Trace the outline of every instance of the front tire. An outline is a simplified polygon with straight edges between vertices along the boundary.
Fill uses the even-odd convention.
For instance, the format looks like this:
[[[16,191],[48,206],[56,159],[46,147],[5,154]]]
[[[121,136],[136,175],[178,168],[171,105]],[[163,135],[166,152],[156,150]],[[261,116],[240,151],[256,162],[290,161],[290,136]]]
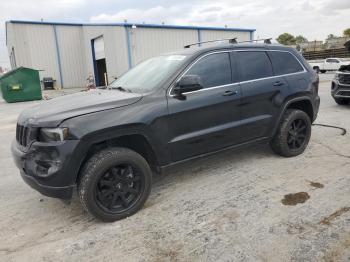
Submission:
[[[105,222],[112,222],[132,215],[142,208],[150,193],[152,181],[152,172],[146,160],[136,152],[126,148],[107,148],[93,155],[86,163],[83,168],[78,184],[78,192],[83,208],[96,218]]]
[[[296,156],[302,154],[305,150],[309,142],[311,135],[311,121],[308,115],[304,112],[300,110],[288,109],[284,114],[282,118],[281,123],[274,137],[270,143],[271,147],[275,153],[285,157],[291,157]]]
[[[340,98],[334,98],[335,102],[339,105],[345,105],[349,104],[349,100],[348,99]]]

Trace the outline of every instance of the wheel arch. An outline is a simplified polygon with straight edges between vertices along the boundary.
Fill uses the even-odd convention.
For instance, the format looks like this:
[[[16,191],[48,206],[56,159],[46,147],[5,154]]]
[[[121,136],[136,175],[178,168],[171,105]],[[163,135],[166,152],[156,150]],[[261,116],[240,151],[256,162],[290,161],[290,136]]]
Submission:
[[[303,99],[301,100],[293,101],[287,105],[286,110],[289,109],[297,109],[303,111],[309,116],[311,122],[312,120],[313,122],[314,114],[314,110],[310,99]]]
[[[306,96],[302,96],[304,97],[299,97],[291,99],[284,103],[283,107],[273,130],[272,137],[275,135],[280,124],[283,114],[289,109],[297,109],[305,112],[310,118],[311,122],[313,122],[315,117],[314,116],[314,108],[310,97]]]
[[[76,173],[75,182],[78,182],[81,176],[81,171],[86,162],[90,159],[93,154],[106,148],[119,147],[127,148],[132,150],[136,152],[146,159],[151,168],[155,172],[159,172],[160,161],[156,150],[152,144],[151,138],[144,133],[139,131],[136,131],[127,133],[122,132],[117,135],[113,136],[103,135],[99,134],[98,136],[100,139],[92,139],[88,141],[85,140],[86,146],[84,151],[78,168],[78,172]],[[104,136],[104,140],[100,138]]]

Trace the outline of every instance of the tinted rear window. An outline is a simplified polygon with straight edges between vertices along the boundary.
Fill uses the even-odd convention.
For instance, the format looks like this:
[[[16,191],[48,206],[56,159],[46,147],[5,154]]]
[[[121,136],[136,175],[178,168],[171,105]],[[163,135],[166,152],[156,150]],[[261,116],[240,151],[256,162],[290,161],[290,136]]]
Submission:
[[[241,81],[245,81],[269,77],[273,76],[273,73],[271,64],[269,59],[266,53],[265,52],[257,51],[246,51],[242,52],[237,52],[237,57],[239,61],[240,70],[241,74]]]
[[[268,53],[271,59],[275,75],[280,75],[294,73],[303,71],[302,67],[296,58],[291,54],[287,52],[272,51]]]

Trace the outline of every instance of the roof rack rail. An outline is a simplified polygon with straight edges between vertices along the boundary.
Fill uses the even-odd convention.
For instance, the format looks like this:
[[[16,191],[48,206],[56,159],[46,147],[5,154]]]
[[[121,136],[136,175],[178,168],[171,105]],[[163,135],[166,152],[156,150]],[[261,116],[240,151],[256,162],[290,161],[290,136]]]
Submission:
[[[224,41],[228,40],[230,42],[228,43],[235,44],[244,43],[255,42],[264,41],[265,44],[271,44],[271,42],[272,38],[260,39],[251,40],[245,41],[237,42],[237,38],[235,37],[236,38],[222,39],[213,40],[198,42],[190,44],[184,46],[184,48],[190,48],[191,46],[198,45],[203,43],[207,43],[216,42]]]
[[[237,43],[237,38],[235,37],[236,38],[220,39],[205,41],[203,41],[190,44],[184,46],[184,48],[190,48],[192,46],[198,45],[203,43],[207,43],[216,42],[224,41],[228,40],[230,44],[231,43]]]
[[[262,41],[266,44],[271,44],[271,42],[272,38],[268,38],[264,39],[257,39],[245,41],[238,42],[238,43],[242,43],[257,42]]]

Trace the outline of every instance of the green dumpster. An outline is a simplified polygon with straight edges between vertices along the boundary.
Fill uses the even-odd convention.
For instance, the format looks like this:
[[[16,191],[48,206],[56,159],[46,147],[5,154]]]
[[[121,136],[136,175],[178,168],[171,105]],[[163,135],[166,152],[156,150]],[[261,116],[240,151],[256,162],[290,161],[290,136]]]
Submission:
[[[41,88],[39,75],[39,71],[37,70],[23,67],[19,67],[5,74],[0,77],[0,86],[3,97],[5,101],[9,103],[22,101],[41,100],[42,98]]]

